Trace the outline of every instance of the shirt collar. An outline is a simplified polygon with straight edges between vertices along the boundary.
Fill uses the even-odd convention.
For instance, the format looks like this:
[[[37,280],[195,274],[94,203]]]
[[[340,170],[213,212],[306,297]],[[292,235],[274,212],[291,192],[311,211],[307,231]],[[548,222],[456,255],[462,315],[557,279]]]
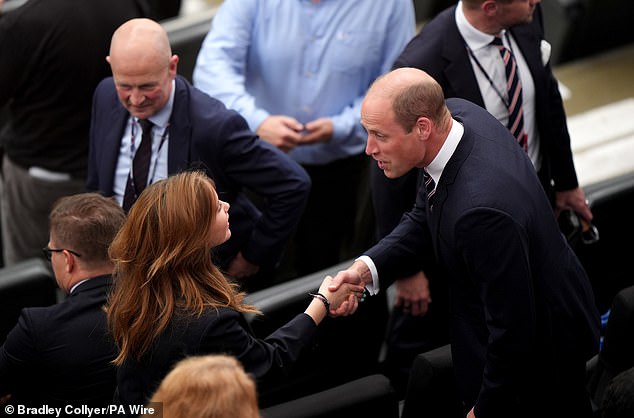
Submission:
[[[482,32],[469,23],[463,11],[462,1],[460,1],[456,7],[455,18],[458,30],[470,49],[474,51],[487,46],[492,42],[495,36]],[[504,35],[505,29],[499,34]]]
[[[70,288],[69,294],[72,294],[75,289],[83,283],[90,279],[85,279],[78,282]]]
[[[427,171],[437,185],[440,178],[445,167],[458,145],[464,133],[464,127],[459,122],[452,118],[452,126],[446,139],[440,150],[434,159],[426,168]]]

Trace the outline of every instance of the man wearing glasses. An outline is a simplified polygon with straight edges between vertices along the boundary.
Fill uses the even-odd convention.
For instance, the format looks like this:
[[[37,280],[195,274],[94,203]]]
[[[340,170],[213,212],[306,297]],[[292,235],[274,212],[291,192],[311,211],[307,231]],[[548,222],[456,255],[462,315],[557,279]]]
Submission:
[[[113,266],[108,256],[108,247],[125,219],[124,212],[114,199],[94,193],[84,193],[61,198],[54,206],[50,214],[49,243],[43,250],[52,267],[58,285],[68,296],[64,301],[49,307],[23,309],[17,323],[0,349],[0,400],[15,406],[41,407],[46,405],[64,410],[67,405],[97,407],[109,405],[115,388],[115,370],[110,363],[116,356],[116,349],[108,336],[105,313],[102,308],[112,281]]]

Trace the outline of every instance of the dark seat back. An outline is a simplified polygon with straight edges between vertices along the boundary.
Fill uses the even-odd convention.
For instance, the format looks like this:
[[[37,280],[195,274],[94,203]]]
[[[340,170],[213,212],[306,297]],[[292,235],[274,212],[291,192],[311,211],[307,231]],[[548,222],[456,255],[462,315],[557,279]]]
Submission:
[[[634,224],[631,220],[634,203],[634,172],[584,187],[585,192],[590,204],[594,217],[593,222],[599,231],[600,237],[598,242],[588,245],[577,245],[575,251],[588,274],[594,291],[596,304],[601,313],[606,312],[610,307],[617,292],[627,287],[634,285],[634,279],[629,262],[631,258],[631,246],[622,244],[631,240],[634,235]]]
[[[588,389],[595,407],[601,405],[606,387],[616,375],[634,366],[634,285],[619,291],[614,299],[607,324],[601,350],[597,356],[589,364]]]
[[[4,342],[8,333],[16,324],[22,308],[36,306],[49,306],[55,304],[57,300],[57,286],[53,275],[43,259],[33,258],[8,267],[0,268],[0,345]]]
[[[262,418],[335,418],[368,417],[399,418],[399,408],[397,396],[388,379],[384,375],[376,374],[357,379],[339,386],[267,408],[260,411]]]
[[[462,405],[458,395],[454,372],[450,345],[446,345],[418,355],[412,365],[403,406],[402,418],[424,417],[429,418],[459,418],[464,416]]]

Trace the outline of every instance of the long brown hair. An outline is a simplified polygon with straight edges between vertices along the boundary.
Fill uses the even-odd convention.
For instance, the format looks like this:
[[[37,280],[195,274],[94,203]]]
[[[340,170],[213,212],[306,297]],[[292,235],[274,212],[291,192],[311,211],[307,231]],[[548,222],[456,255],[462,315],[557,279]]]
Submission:
[[[207,307],[229,307],[241,312],[258,312],[255,308],[243,303],[244,294],[237,291],[237,285],[230,283],[214,264],[211,257],[211,225],[216,215],[219,202],[212,181],[203,172],[191,171],[178,174],[148,186],[130,210],[127,220],[110,246],[110,256],[115,265],[114,288],[107,305],[108,326],[121,352],[113,363],[120,364],[129,357],[140,359],[149,349],[154,341],[166,328],[172,319],[177,308],[190,314],[200,316]]]

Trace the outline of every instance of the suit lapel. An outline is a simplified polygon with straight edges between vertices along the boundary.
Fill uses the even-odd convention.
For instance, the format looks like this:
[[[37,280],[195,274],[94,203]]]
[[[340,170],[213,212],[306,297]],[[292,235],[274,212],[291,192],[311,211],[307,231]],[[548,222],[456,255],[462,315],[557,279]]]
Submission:
[[[484,102],[478,86],[476,77],[470,61],[465,42],[457,28],[453,11],[451,14],[451,23],[448,28],[446,35],[446,41],[443,45],[442,56],[447,62],[444,72],[449,87],[445,92],[446,98],[455,97],[462,97],[484,108]],[[460,91],[460,95],[455,93]]]
[[[539,80],[544,72],[541,57],[540,43],[541,41],[530,25],[524,25],[511,29],[510,31],[515,41],[520,49],[525,61],[534,80],[534,85],[543,85]],[[536,95],[539,94],[539,89],[536,89]]]
[[[192,135],[192,129],[190,121],[189,107],[190,101],[190,91],[180,76],[176,78],[175,89],[175,94],[172,113],[170,120],[170,131],[168,143],[168,173],[169,175],[184,171],[188,168],[191,162],[191,148],[193,140]]]
[[[110,120],[113,122],[112,126],[117,128],[107,130],[104,134],[103,139],[103,144],[100,144],[101,155],[97,155],[100,161],[98,162],[100,169],[99,178],[109,182],[109,184],[104,184],[100,185],[100,189],[107,195],[113,194],[115,171],[117,166],[122,139],[126,124],[129,118],[129,114],[125,108],[117,101],[112,107]]]
[[[441,219],[443,211],[443,207],[448,197],[451,192],[458,173],[461,167],[474,146],[474,142],[468,131],[468,127],[465,126],[465,131],[456,149],[444,169],[438,183],[433,199],[433,207],[429,208],[429,225],[432,238],[434,242],[434,248],[437,249],[439,237]],[[455,114],[454,116],[455,120],[460,120]]]

